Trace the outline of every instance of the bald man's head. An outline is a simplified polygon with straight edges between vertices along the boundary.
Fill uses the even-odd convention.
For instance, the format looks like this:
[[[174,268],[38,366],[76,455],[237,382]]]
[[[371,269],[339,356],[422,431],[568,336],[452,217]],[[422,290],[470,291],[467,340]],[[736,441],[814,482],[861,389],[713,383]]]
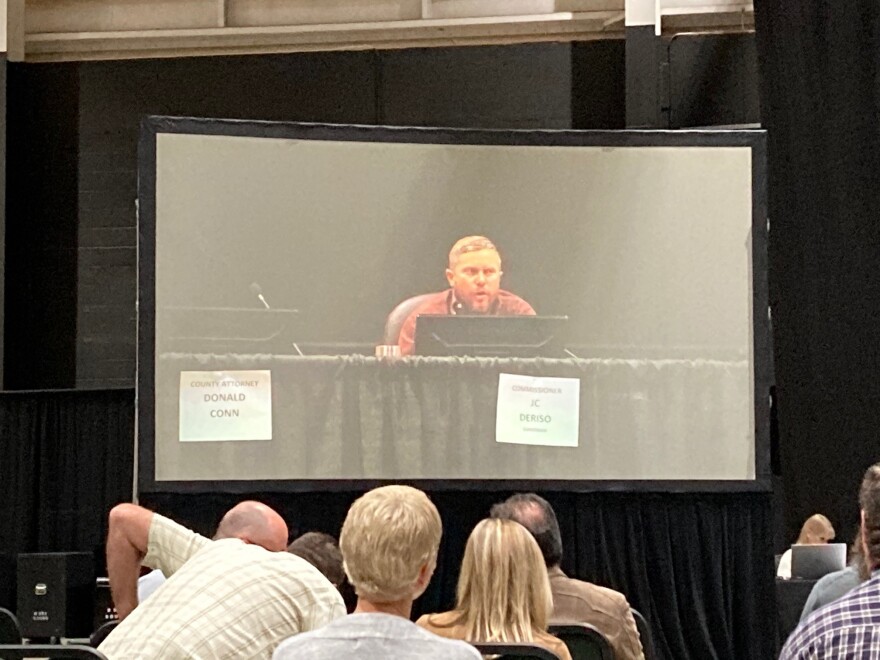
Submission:
[[[286,523],[280,515],[267,505],[254,501],[245,501],[236,505],[225,514],[218,527],[214,539],[237,538],[251,544],[258,545],[272,552],[277,552],[285,550],[287,546],[288,530]]]

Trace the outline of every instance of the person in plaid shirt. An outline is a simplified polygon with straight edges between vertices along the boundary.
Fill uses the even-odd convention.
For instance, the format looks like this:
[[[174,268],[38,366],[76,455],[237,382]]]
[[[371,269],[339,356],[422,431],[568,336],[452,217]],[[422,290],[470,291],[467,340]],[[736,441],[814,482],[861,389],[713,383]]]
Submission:
[[[248,658],[268,660],[282,639],[319,627],[346,614],[340,592],[309,562],[288,552],[271,551],[251,541],[247,534],[215,540],[208,539],[160,515],[133,504],[121,504],[111,509],[107,545],[107,561],[111,589],[121,622],[98,648],[110,660],[212,660]],[[137,606],[137,577],[141,564],[161,570],[169,579],[145,602]],[[283,519],[266,505],[260,505],[260,513],[273,527],[283,525]]]
[[[880,659],[880,571],[876,571],[880,565],[880,463],[870,466],[865,475],[860,489],[859,500],[861,511],[861,541],[866,562],[873,574],[869,580],[839,599],[817,610],[799,624],[787,641],[780,655],[780,660],[871,659]]]

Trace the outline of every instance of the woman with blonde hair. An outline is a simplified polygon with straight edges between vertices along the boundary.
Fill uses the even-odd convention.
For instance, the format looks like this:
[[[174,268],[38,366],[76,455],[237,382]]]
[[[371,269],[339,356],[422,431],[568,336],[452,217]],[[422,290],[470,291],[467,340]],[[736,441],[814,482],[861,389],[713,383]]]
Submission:
[[[552,611],[552,599],[546,567],[538,545],[531,534],[516,521],[502,519],[485,519],[475,527],[467,542],[457,588],[456,609],[447,612],[422,616],[416,623],[439,636],[474,642],[516,642],[531,643],[546,647],[564,660],[572,660],[565,644],[547,632],[548,619]]]
[[[835,531],[831,523],[827,517],[817,513],[808,518],[803,525],[795,545],[803,545],[807,544],[811,545],[828,543],[835,538]],[[780,560],[777,570],[777,577],[788,579],[791,578],[791,549],[789,548],[783,554]]]

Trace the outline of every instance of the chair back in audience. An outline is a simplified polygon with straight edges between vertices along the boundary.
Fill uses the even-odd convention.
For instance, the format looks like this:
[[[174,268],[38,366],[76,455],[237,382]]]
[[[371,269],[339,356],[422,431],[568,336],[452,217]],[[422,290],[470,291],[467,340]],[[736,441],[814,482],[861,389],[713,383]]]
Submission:
[[[4,608],[0,608],[0,644],[22,644],[21,630],[17,619],[13,613]]]
[[[483,655],[493,655],[497,656],[496,660],[559,660],[559,657],[551,651],[539,645],[528,643],[478,642],[467,642],[474,647]]]
[[[100,626],[100,627],[91,634],[89,641],[89,645],[94,648],[97,648],[115,628],[119,623],[119,621],[108,621]]]
[[[584,623],[559,623],[549,625],[548,631],[565,643],[573,660],[614,660],[614,654],[608,641],[594,626]]]
[[[87,646],[71,645],[48,645],[44,644],[34,645],[14,644],[16,645],[0,645],[0,660],[23,660],[27,658],[45,658],[69,660],[108,660],[106,656],[95,649]]]
[[[645,660],[655,660],[656,656],[653,641],[651,630],[644,616],[637,610],[631,607],[631,611],[635,621],[644,653]]]

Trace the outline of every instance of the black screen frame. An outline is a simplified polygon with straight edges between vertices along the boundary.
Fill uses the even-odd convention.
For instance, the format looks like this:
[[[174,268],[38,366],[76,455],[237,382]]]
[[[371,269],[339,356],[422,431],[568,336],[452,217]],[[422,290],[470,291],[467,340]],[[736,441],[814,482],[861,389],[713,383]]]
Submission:
[[[138,329],[136,411],[136,442],[137,450],[136,493],[225,493],[343,491],[359,492],[392,481],[372,479],[319,479],[208,481],[156,481],[155,476],[155,311],[156,147],[158,134],[184,134],[285,139],[426,144],[471,145],[601,147],[742,147],[751,149],[752,175],[752,275],[755,451],[755,478],[750,480],[688,480],[408,479],[392,480],[433,491],[492,490],[528,490],[582,492],[767,492],[771,490],[770,387],[774,384],[768,286],[767,141],[764,130],[625,130],[621,131],[509,130],[402,127],[256,121],[160,116],[147,116],[141,122],[138,156]]]

